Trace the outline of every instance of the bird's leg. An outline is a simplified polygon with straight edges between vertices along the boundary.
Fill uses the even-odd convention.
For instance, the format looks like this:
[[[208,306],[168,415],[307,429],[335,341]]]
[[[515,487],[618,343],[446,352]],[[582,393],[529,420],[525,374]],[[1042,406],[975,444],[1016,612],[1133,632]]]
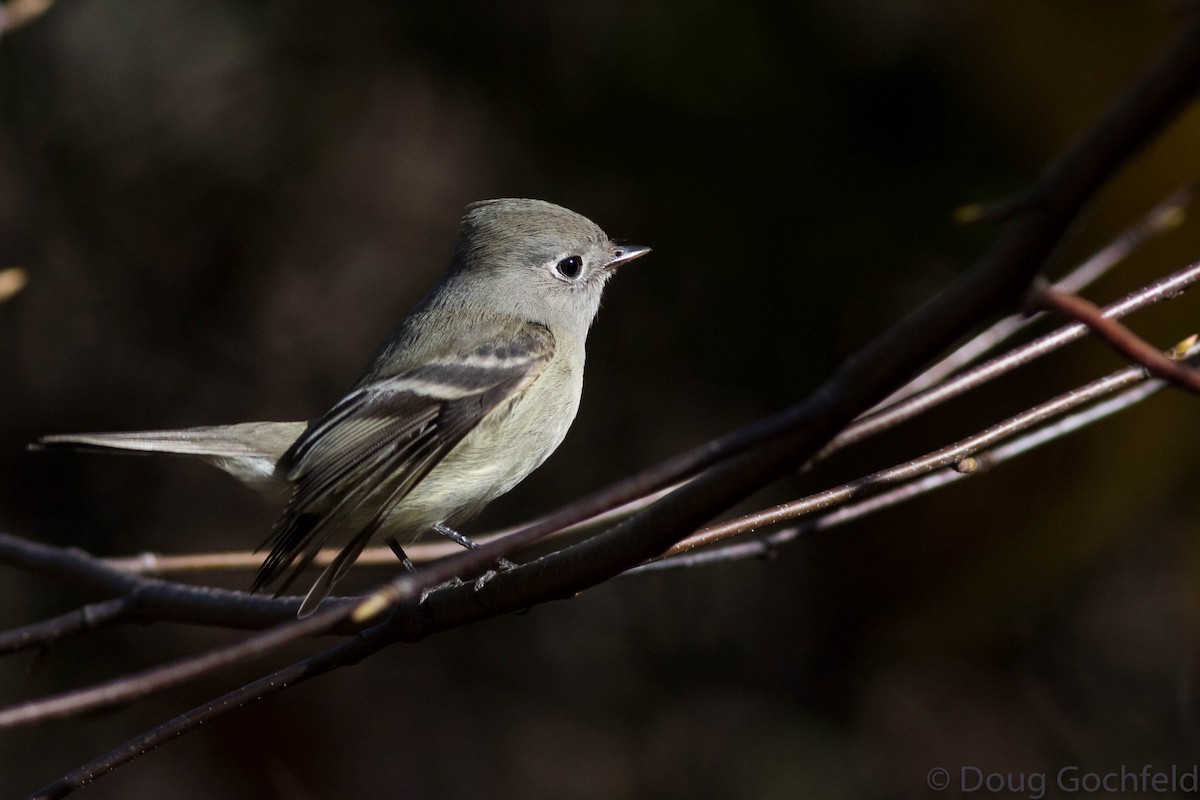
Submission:
[[[433,525],[435,532],[448,538],[463,547],[470,550],[479,549],[480,545],[464,535],[441,523]],[[489,570],[481,575],[474,583],[477,590],[495,576],[495,572]],[[505,558],[501,557],[494,562],[501,571],[505,571],[515,568],[517,565]]]
[[[395,537],[389,537],[385,542],[400,561],[405,571],[409,573],[415,573],[416,569],[411,560],[407,555],[403,548]]]
[[[479,549],[480,545],[461,533],[441,523],[433,525],[434,530],[441,535],[445,536],[466,549],[473,550]],[[504,570],[512,569],[516,567],[514,563],[505,558],[501,557],[496,560],[497,565]]]
[[[410,558],[407,555],[403,548],[395,537],[388,537],[386,543],[400,561],[405,571],[410,574],[415,573],[416,569]],[[449,587],[461,585],[462,581],[457,578],[453,578],[439,585],[439,586],[428,588],[423,591],[418,603],[424,603],[426,599],[432,592],[444,587]]]

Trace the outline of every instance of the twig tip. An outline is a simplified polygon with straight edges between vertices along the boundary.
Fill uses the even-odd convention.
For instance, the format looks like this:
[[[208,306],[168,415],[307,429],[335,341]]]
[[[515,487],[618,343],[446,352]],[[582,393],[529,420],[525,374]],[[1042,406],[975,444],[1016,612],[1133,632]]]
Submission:
[[[358,605],[351,614],[351,618],[354,623],[363,623],[375,617],[392,605],[387,592],[379,591],[369,596]]]
[[[0,302],[6,301],[20,292],[28,284],[29,278],[27,270],[22,267],[14,266],[0,269]]]
[[[1180,226],[1186,221],[1187,215],[1187,211],[1183,205],[1170,205],[1162,209],[1152,217],[1151,223],[1156,230],[1164,231],[1176,228]]]
[[[1200,334],[1193,334],[1174,345],[1168,352],[1168,357],[1176,361],[1181,361],[1196,344],[1198,339],[1200,339]]]
[[[986,206],[982,203],[976,202],[959,207],[952,212],[952,219],[956,224],[963,225],[967,225],[976,223],[982,220],[986,217]]]

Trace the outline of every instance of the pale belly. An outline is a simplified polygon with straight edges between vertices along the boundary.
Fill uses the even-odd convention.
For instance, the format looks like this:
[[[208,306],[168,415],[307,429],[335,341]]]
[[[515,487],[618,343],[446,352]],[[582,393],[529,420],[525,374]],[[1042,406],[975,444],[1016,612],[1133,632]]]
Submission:
[[[525,394],[506,409],[493,412],[480,426],[465,437],[410,493],[387,517],[381,529],[381,536],[393,536],[404,542],[413,541],[441,522],[453,526],[474,517],[491,501],[507,492],[544,462],[562,442],[578,410],[580,381],[575,381],[574,391],[554,391],[554,384],[544,374]],[[547,403],[541,395],[548,390],[558,402]],[[572,376],[562,376],[570,382]]]

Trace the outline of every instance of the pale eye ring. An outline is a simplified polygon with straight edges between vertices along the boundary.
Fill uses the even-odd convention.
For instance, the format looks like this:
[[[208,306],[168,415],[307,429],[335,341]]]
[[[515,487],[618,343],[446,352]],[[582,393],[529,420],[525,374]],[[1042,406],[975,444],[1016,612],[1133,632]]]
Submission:
[[[554,268],[558,275],[569,280],[575,280],[581,275],[583,266],[583,258],[577,255],[573,255],[564,258],[557,262]]]

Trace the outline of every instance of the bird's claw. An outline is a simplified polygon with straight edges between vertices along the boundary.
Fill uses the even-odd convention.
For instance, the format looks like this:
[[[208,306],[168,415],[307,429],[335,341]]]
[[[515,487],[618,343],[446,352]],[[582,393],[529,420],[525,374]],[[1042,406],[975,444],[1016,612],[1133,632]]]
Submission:
[[[474,582],[474,590],[478,592],[499,573],[495,570],[488,570],[477,577]]]
[[[454,588],[462,585],[463,581],[457,577],[451,577],[451,578],[435,586],[423,590],[420,595],[419,604],[424,604],[428,597],[433,593],[443,589]]]

